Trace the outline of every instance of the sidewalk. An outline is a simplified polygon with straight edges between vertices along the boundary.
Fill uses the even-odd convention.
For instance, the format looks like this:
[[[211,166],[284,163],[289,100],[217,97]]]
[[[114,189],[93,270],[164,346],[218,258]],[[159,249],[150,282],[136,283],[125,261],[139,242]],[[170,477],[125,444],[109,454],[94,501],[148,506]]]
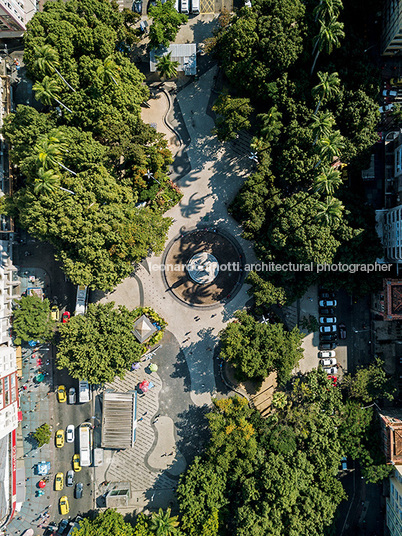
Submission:
[[[43,345],[39,348],[23,348],[22,370],[23,374],[20,384],[20,408],[24,418],[17,431],[17,469],[25,468],[25,502],[16,506],[21,508],[16,512],[12,521],[7,527],[7,534],[17,535],[29,528],[35,528],[35,534],[41,534],[39,514],[45,511],[46,506],[51,505],[53,492],[53,463],[52,449],[50,445],[44,445],[41,449],[35,448],[35,440],[30,437],[41,424],[50,423],[50,417],[52,406],[52,401],[49,396],[49,389],[53,383],[52,372],[52,350],[50,345]],[[37,498],[38,484],[42,477],[35,474],[35,465],[41,461],[51,461],[51,467],[50,478],[45,489],[45,494]],[[44,381],[39,384],[36,380],[36,374],[40,371],[46,375]],[[51,510],[58,508],[56,503],[47,511],[51,514],[48,519],[52,519]],[[43,361],[41,366],[36,363],[39,358]],[[26,391],[21,387],[27,385]]]

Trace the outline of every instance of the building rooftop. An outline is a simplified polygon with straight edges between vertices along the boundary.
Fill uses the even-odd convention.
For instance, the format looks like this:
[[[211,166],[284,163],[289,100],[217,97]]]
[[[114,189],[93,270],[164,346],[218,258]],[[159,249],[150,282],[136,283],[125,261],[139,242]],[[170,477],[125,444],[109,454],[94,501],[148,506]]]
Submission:
[[[113,449],[120,449],[131,448],[134,446],[136,430],[136,416],[137,392],[128,393],[106,392],[103,395],[102,435],[102,448]]]
[[[168,48],[164,47],[160,47],[157,49],[152,49],[150,52],[150,72],[156,72],[157,68],[156,68],[159,57],[164,56],[171,53],[171,60],[179,63],[177,70],[184,73],[188,76],[192,75],[196,75],[197,70],[196,65],[196,55],[197,47],[195,43],[191,43],[187,44],[171,44]]]

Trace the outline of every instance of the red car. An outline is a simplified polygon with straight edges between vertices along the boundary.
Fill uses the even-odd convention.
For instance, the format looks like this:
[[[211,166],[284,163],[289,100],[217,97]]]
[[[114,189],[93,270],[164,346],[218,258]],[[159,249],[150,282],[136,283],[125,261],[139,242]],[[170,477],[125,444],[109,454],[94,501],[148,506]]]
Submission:
[[[62,323],[67,323],[71,316],[70,312],[66,311],[62,314]]]

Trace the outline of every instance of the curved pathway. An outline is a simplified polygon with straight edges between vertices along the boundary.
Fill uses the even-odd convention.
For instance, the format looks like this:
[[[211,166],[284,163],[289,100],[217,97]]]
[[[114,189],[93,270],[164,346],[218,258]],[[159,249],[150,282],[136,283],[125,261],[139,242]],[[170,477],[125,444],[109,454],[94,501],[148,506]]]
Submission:
[[[232,317],[234,312],[248,303],[247,284],[243,286],[232,300],[211,310],[190,309],[188,305],[179,303],[166,289],[161,274],[162,256],[153,256],[145,261],[136,269],[135,276],[128,278],[103,300],[112,300],[131,309],[142,303],[153,308],[167,320],[169,328],[154,359],[160,367],[154,379],[156,387],[139,400],[139,418],[137,440],[134,448],[117,453],[112,459],[106,476],[107,480],[128,478],[126,467],[130,467],[132,482],[141,482],[142,490],[133,490],[133,497],[140,508],[149,505],[153,507],[165,506],[173,498],[177,477],[198,450],[206,436],[204,415],[210,408],[212,396],[217,395],[213,358],[219,332]],[[227,208],[251,170],[247,153],[242,157],[235,155],[230,148],[220,144],[212,134],[213,120],[206,114],[215,72],[214,68],[205,73],[198,81],[188,85],[178,93],[177,99],[181,114],[191,140],[185,150],[192,169],[176,181],[183,194],[181,202],[167,213],[174,221],[169,231],[168,242],[185,230],[196,227],[217,226],[236,239],[244,251],[246,264],[256,262],[251,244],[241,238],[241,227],[228,215]],[[160,98],[150,100],[151,109],[144,109],[143,120],[156,123],[159,131],[167,131],[170,149],[177,147],[177,156],[182,149],[179,137],[172,139],[172,132],[160,119],[168,116],[169,110],[162,107],[172,103],[169,98],[162,92]],[[116,379],[112,387],[129,391],[142,377],[140,372],[131,374],[126,385]],[[161,415],[153,426],[152,419],[157,413]],[[141,282],[141,290],[138,284],[138,278]]]

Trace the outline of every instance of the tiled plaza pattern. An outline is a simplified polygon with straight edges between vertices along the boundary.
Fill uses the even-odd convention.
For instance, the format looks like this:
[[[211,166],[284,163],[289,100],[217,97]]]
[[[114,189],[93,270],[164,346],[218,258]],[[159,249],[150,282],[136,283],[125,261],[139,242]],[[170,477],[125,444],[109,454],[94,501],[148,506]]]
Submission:
[[[144,498],[150,499],[154,490],[170,490],[176,487],[176,481],[168,476],[166,471],[157,470],[149,466],[147,459],[157,440],[155,428],[152,423],[158,413],[158,401],[159,393],[162,387],[162,383],[156,372],[148,374],[145,370],[152,361],[143,361],[139,370],[127,373],[123,380],[118,378],[112,383],[106,384],[105,388],[121,392],[134,391],[139,383],[145,379],[152,382],[155,386],[143,395],[138,395],[137,402],[137,430],[134,448],[115,452],[112,456],[111,462],[105,473],[105,479],[110,482],[119,481],[130,481],[132,485],[131,491],[133,496],[143,494]]]

